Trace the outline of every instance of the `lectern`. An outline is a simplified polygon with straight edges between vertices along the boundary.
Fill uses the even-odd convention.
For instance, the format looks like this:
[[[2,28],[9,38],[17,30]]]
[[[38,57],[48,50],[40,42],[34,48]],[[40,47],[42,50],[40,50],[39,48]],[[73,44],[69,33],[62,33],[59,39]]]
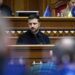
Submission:
[[[49,44],[47,45],[48,44],[44,45],[40,44],[42,45],[39,44],[37,45],[8,45],[9,49],[10,47],[11,53],[11,57],[16,58],[23,58],[25,62],[29,65],[31,65],[33,61],[39,62],[40,61],[47,61],[50,57],[50,52],[54,46],[53,44]]]

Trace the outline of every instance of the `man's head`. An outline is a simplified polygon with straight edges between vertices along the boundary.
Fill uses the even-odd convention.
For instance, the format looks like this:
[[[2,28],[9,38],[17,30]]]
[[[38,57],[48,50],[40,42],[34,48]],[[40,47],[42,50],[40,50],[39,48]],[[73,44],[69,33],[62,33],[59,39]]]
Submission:
[[[68,0],[68,3],[70,7],[71,9],[71,7],[75,7],[75,0]]]
[[[34,33],[36,33],[39,29],[40,25],[39,20],[39,16],[37,15],[30,15],[28,19],[28,26],[30,30]]]

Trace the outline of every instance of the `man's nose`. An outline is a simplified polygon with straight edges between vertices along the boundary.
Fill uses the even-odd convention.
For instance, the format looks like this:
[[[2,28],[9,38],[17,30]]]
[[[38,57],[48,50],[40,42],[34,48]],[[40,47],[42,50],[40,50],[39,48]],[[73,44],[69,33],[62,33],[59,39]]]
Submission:
[[[34,27],[34,24],[31,24],[31,27]]]

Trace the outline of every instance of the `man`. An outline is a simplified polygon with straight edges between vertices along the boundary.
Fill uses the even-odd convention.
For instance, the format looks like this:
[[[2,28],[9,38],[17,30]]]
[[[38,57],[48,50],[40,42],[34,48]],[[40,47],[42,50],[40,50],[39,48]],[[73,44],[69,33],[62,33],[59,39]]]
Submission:
[[[29,30],[25,33],[20,36],[17,40],[17,44],[49,44],[49,38],[44,34],[40,32],[39,27],[40,29],[39,16],[37,15],[30,15],[28,19],[28,24]]]
[[[3,0],[0,0],[0,14],[3,14],[5,16],[12,16],[12,12],[11,8],[3,3]]]
[[[74,7],[75,9],[75,0],[67,0],[67,7],[63,10],[60,12],[63,13],[64,17],[72,17],[71,8]]]

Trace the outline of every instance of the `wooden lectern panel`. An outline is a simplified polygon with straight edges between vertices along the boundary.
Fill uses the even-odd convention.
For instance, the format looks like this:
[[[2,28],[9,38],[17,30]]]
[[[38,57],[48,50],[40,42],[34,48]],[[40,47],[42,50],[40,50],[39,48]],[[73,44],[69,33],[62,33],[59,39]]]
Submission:
[[[54,46],[52,43],[52,45],[48,44],[49,45],[44,45],[40,44],[42,45],[11,45],[7,46],[11,49],[11,57],[16,58],[20,58],[20,57],[25,59],[26,63],[29,65],[31,65],[33,61],[39,62],[40,61],[47,61],[50,57],[50,49],[51,51]]]

